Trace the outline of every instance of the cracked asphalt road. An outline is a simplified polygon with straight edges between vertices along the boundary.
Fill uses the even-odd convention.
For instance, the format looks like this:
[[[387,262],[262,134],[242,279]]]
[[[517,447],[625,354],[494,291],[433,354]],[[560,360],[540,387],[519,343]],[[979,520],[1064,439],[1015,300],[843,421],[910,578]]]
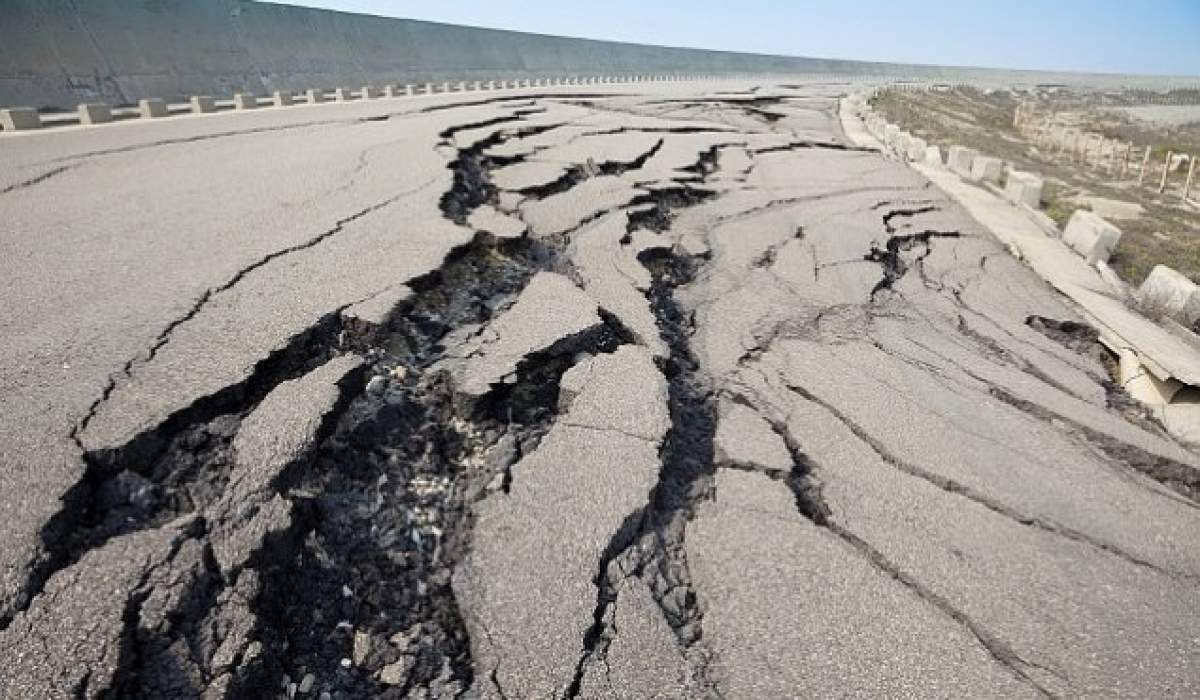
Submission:
[[[1042,330],[1080,316],[948,198],[907,167],[845,143],[836,114],[841,85],[681,84],[360,102],[0,138],[3,289],[0,392],[0,697],[568,697],[1049,696],[1191,697],[1200,694],[1200,454],[1131,411],[1086,339],[1063,344]]]

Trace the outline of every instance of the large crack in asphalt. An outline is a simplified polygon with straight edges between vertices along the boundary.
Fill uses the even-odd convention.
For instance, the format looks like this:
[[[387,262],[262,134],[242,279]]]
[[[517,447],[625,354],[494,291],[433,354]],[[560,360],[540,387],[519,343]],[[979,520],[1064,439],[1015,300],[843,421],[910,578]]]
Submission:
[[[236,696],[261,696],[281,688],[289,694],[318,670],[324,675],[307,683],[359,696],[417,687],[462,690],[471,684],[469,649],[448,580],[469,528],[469,505],[495,477],[532,448],[553,417],[559,379],[579,352],[609,352],[630,334],[605,312],[602,326],[527,357],[517,366],[517,379],[471,405],[456,401],[444,373],[429,370],[446,350],[440,342],[458,329],[481,325],[513,299],[535,271],[556,268],[557,251],[544,242],[477,235],[469,244],[453,251],[439,270],[406,282],[413,294],[391,312],[386,327],[368,333],[336,309],[256,366],[247,379],[199,400],[118,448],[84,453],[86,472],[42,535],[47,555],[32,575],[22,610],[51,577],[117,537],[189,522],[185,538],[198,554],[185,565],[168,554],[165,566],[182,568],[166,624],[147,630],[142,619],[143,602],[160,593],[138,584],[125,607],[120,660],[111,684],[115,696],[194,696],[219,677]],[[286,467],[274,483],[292,513],[286,529],[264,533],[244,564],[229,572],[217,566],[209,538],[224,523],[209,509],[223,495],[234,467],[233,440],[245,418],[276,388],[349,351],[363,356],[373,378],[369,384],[359,370],[341,382],[338,404],[324,417],[311,454]],[[487,180],[486,166],[456,179],[448,198],[463,201]],[[487,146],[462,149],[476,156]],[[530,127],[517,135],[554,127]]]
[[[440,207],[444,217],[460,225],[466,225],[471,213],[485,204],[496,204],[499,192],[491,180],[490,171],[498,167],[515,164],[524,161],[524,156],[500,157],[486,154],[488,150],[509,140],[526,138],[559,128],[561,123],[523,127],[511,130],[498,130],[489,136],[474,143],[468,147],[459,149],[455,158],[448,166],[453,171],[453,186],[441,198]],[[493,125],[520,121],[522,117],[514,116],[491,121]],[[448,139],[447,132],[443,132],[443,139]]]
[[[670,229],[677,210],[697,205],[718,195],[715,191],[692,186],[685,182],[674,186],[656,189],[650,192],[635,196],[627,205],[629,212],[625,235],[619,240],[623,246],[632,243],[632,234],[640,228],[662,234]]]
[[[1093,446],[1112,463],[1145,475],[1184,497],[1184,502],[1195,508],[1200,508],[1200,470],[1171,458],[1155,454],[1088,426],[1076,420],[1016,396],[1007,390],[981,378],[974,377],[988,386],[988,391],[991,396],[1041,421],[1067,427],[1068,433],[1085,444]]]
[[[53,168],[41,174],[23,181],[6,186],[0,190],[0,195],[4,195],[14,191],[32,187],[43,182],[72,169],[76,165],[66,165]]]
[[[826,530],[850,546],[882,573],[895,580],[918,597],[969,631],[995,661],[1044,697],[1053,697],[1052,693],[1037,681],[1027,669],[1031,667],[1045,668],[1019,656],[1013,649],[945,598],[923,584],[916,578],[888,559],[881,551],[834,519],[833,512],[822,496],[822,485],[817,477],[819,466],[809,457],[784,423],[767,412],[759,412],[783,442],[791,456],[792,468],[786,475],[739,465],[724,464],[723,467],[748,469],[769,478],[783,482],[792,493],[797,512],[815,525]],[[846,421],[841,413],[803,388],[788,383],[787,388],[802,398],[823,407],[845,423],[857,436],[878,452],[886,462],[908,473],[912,473],[895,459],[886,459],[886,453],[879,453],[874,440],[870,440],[857,425]],[[754,409],[758,408],[747,398],[735,393],[730,398]],[[965,496],[962,491],[951,491]]]
[[[82,451],[85,467],[83,478],[62,497],[62,507],[40,532],[45,554],[30,573],[20,611],[39,593],[51,575],[77,562],[82,555],[116,536],[159,525],[209,504],[226,482],[231,467],[228,448],[241,418],[280,383],[301,376],[327,360],[333,355],[340,329],[340,308],[319,319],[314,325],[290,339],[285,347],[260,360],[245,380],[204,397],[168,417],[157,426],[139,434],[122,446],[107,450]]]
[[[517,194],[533,199],[538,200],[568,191],[588,178],[602,176],[618,176],[628,171],[639,169],[662,148],[665,140],[661,138],[646,151],[629,161],[606,161],[598,163],[591,161],[583,165],[574,165],[558,178],[550,182],[515,190]]]
[[[961,237],[961,233],[954,231],[943,232],[939,231],[927,230],[918,233],[902,235],[894,235],[888,238],[883,249],[873,244],[869,252],[862,257],[866,261],[879,263],[882,267],[883,275],[870,291],[869,298],[872,302],[880,292],[893,289],[894,285],[907,273],[912,264],[919,269],[932,250],[931,241],[935,239]],[[912,263],[906,260],[902,253],[919,248],[920,251]]]
[[[261,696],[313,675],[320,688],[354,697],[422,687],[457,692],[470,687],[472,670],[464,628],[449,588],[449,577],[469,530],[469,504],[535,444],[554,416],[559,379],[579,352],[613,351],[628,334],[611,319],[600,330],[567,339],[519,364],[516,379],[473,405],[456,401],[444,372],[430,370],[446,350],[440,342],[455,330],[483,324],[517,294],[535,271],[552,267],[555,253],[532,239],[498,240],[479,234],[470,244],[455,251],[439,270],[407,283],[414,292],[366,342],[334,312],[259,365],[247,381],[200,400],[117,450],[87,453],[88,474],[69,499],[74,520],[46,544],[55,546],[51,564],[38,574],[42,582],[115,537],[198,516],[189,536],[203,544],[203,562],[181,586],[169,629],[146,632],[138,622],[145,590],[129,601],[120,666],[112,683],[116,696],[191,696],[231,665],[218,663],[220,649],[231,640],[213,631],[235,607],[251,620],[253,642],[242,639],[230,692],[239,696]],[[342,397],[319,432],[313,456],[288,467],[275,484],[293,511],[288,528],[265,536],[240,572],[224,573],[216,566],[207,538],[221,522],[204,523],[210,506],[221,496],[233,467],[230,444],[244,418],[275,388],[351,348],[361,351],[370,366],[371,384],[360,373],[342,387]],[[180,673],[180,649],[186,649],[191,670]]]
[[[638,258],[651,274],[650,304],[669,355],[658,363],[668,383],[668,403],[671,426],[660,449],[661,469],[646,508],[629,515],[610,539],[601,557],[595,581],[597,597],[592,624],[584,636],[582,653],[567,697],[577,697],[590,664],[606,664],[607,650],[618,632],[611,623],[611,612],[623,579],[635,576],[645,583],[671,629],[690,672],[688,684],[692,691],[707,697],[718,695],[714,685],[706,676],[711,657],[702,642],[701,613],[689,571],[685,547],[686,528],[700,502],[711,499],[714,486],[714,438],[717,418],[712,386],[691,349],[691,337],[695,330],[695,318],[675,301],[676,290],[694,281],[705,259],[668,248],[644,249]],[[641,226],[663,233],[670,229],[673,209],[696,205],[716,195],[711,191],[683,187],[658,190],[650,195],[651,215],[639,218],[637,212],[629,215],[629,232]]]
[[[509,251],[488,250],[445,267],[436,289],[418,290],[416,305],[400,313],[384,336],[371,371],[382,386],[355,399],[334,434],[319,448],[314,467],[296,492],[316,494],[297,558],[264,571],[267,587],[290,592],[266,597],[253,607],[265,627],[267,666],[261,674],[264,679],[297,678],[317,670],[322,688],[353,698],[422,689],[454,695],[471,687],[474,681],[469,642],[451,587],[451,574],[469,544],[472,504],[491,490],[507,488],[510,467],[534,449],[556,416],[559,380],[579,353],[610,352],[622,343],[623,329],[606,324],[596,331],[566,338],[545,351],[528,356],[518,365],[515,379],[476,403],[463,403],[455,393],[448,374],[435,366],[445,351],[440,341],[455,329],[484,323],[499,308],[498,297],[512,298],[544,260],[529,239],[508,243]]]

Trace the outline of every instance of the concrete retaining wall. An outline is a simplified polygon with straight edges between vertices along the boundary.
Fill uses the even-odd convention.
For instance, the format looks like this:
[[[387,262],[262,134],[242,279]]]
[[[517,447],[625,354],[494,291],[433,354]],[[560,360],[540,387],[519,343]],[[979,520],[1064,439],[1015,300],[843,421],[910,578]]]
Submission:
[[[1049,81],[1057,76],[1040,72],[996,71],[756,55],[592,41],[369,16],[239,0],[8,0],[0,1],[0,105],[74,110],[79,103],[135,104],[145,96],[180,102],[192,95],[228,96],[241,91],[265,96],[281,89],[301,93],[308,89],[350,85],[504,79],[528,76],[700,73],[824,73],[962,80]]]

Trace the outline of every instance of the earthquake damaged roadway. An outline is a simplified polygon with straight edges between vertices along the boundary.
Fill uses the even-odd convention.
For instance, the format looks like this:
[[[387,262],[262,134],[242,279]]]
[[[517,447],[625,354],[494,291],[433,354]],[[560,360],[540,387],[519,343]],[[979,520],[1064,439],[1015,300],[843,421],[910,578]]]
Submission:
[[[621,698],[1187,696],[1200,695],[1200,451],[1173,439],[1123,394],[1077,311],[919,173],[844,140],[837,115],[842,85],[725,84],[626,85],[501,97],[383,100],[4,137],[0,142],[4,365],[0,377],[0,697]]]

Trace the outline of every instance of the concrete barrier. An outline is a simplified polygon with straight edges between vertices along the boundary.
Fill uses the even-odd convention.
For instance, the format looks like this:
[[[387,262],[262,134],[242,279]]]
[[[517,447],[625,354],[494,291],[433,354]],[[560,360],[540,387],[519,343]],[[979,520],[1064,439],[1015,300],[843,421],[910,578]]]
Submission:
[[[948,167],[954,172],[960,176],[970,178],[972,175],[972,164],[977,154],[975,150],[970,148],[957,145],[952,145],[949,149],[947,160]]]
[[[971,179],[978,182],[990,182],[994,184],[999,184],[1003,175],[1004,168],[1003,161],[998,158],[987,156],[977,156],[973,161],[971,167]]]
[[[353,92],[348,88],[340,87],[335,89],[334,94],[335,95],[334,100],[340,102],[345,102],[354,99]]]
[[[113,120],[111,109],[107,104],[101,103],[83,103],[78,106],[78,111],[80,123],[86,125],[98,124],[110,122]]]
[[[275,107],[285,107],[293,105],[293,97],[291,91],[282,90],[278,90],[273,93],[272,100]]]
[[[1009,170],[1005,187],[1005,196],[1015,204],[1024,204],[1034,209],[1039,208],[1044,184],[1043,178],[1032,173],[1015,170]]]
[[[1136,299],[1148,309],[1161,311],[1189,327],[1200,320],[1200,287],[1178,271],[1164,265],[1156,265],[1135,294]]]
[[[210,96],[192,96],[189,100],[190,108],[193,113],[201,114],[206,113],[211,113],[216,111],[215,99]]]
[[[1072,216],[1063,232],[1062,238],[1064,242],[1085,258],[1090,265],[1099,261],[1107,262],[1121,237],[1121,231],[1093,212],[1078,209]]]
[[[908,159],[912,162],[920,162],[925,159],[927,144],[925,140],[917,137],[910,137],[907,152]]]
[[[931,145],[926,147],[924,160],[925,164],[938,167],[944,166],[941,150],[937,145]]]
[[[42,125],[40,117],[35,109],[23,107],[0,109],[0,127],[7,131],[14,131],[40,128]]]
[[[324,90],[320,89],[308,89],[306,92],[306,98],[309,104],[319,104],[325,101],[325,97]]]
[[[234,96],[235,109],[240,110],[250,110],[258,108],[258,99],[256,95],[248,93],[236,93]]]
[[[138,101],[140,118],[159,118],[168,116],[168,110],[165,100],[158,98],[145,98]]]

